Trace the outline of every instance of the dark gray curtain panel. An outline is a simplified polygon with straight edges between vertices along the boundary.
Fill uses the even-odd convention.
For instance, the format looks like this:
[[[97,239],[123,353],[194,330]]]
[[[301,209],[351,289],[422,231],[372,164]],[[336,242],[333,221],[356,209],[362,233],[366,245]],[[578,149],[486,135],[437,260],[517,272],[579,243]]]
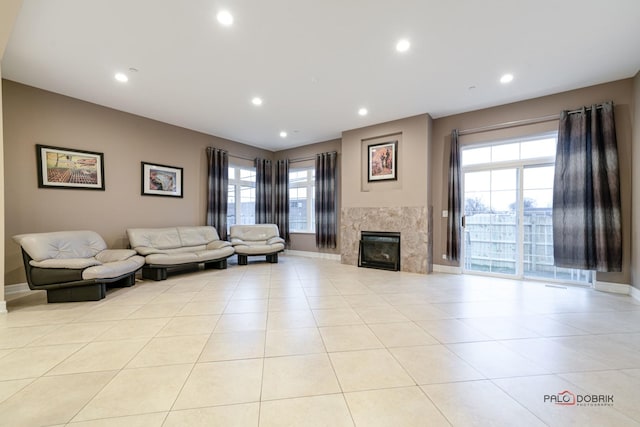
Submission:
[[[207,206],[207,225],[215,227],[221,239],[226,241],[227,235],[227,215],[228,193],[228,153],[223,150],[211,147],[207,147],[208,169]]]
[[[553,217],[554,259],[556,266],[601,271],[621,271],[622,263],[622,242],[618,154],[613,109],[613,104],[609,102],[597,106],[585,107],[576,112],[561,112],[560,119],[554,180]]]
[[[337,240],[337,223],[336,200],[337,196],[336,187],[336,178],[337,156],[336,152],[316,154],[315,177],[315,210],[316,232],[316,246],[319,248],[335,248]]]
[[[256,174],[256,184],[255,219],[256,224],[261,224],[272,223],[272,164],[271,160],[259,158],[255,158]]]
[[[461,240],[461,218],[462,214],[461,177],[459,138],[457,128],[451,132],[451,141],[449,165],[448,194],[448,209],[446,254],[448,260],[455,261],[459,260]]]
[[[274,209],[274,223],[278,226],[280,233],[280,237],[284,239],[286,244],[290,244],[289,221],[289,159],[276,161],[275,174]]]

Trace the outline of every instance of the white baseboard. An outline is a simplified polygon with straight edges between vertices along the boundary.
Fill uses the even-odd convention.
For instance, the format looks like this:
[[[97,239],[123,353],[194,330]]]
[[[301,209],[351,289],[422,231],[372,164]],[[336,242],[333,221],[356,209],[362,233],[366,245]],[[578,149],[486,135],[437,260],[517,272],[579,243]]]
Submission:
[[[331,260],[341,261],[341,254],[335,254],[316,252],[307,251],[289,250],[285,250],[285,255],[298,256],[311,258],[315,258]]]
[[[628,294],[632,295],[630,296],[639,301],[640,301],[640,289],[637,288],[633,286],[630,286],[630,293]]]
[[[10,297],[17,294],[26,293],[31,291],[27,283],[18,283],[20,284],[4,285],[4,297],[5,301],[0,301],[0,314],[8,313],[6,302],[7,297]]]
[[[4,292],[5,296],[30,291],[30,289],[27,283],[18,283],[20,284],[5,285],[4,288]]]
[[[629,295],[631,294],[631,286],[627,284],[623,284],[607,282],[595,281],[593,288],[596,290],[600,291],[620,294]]]
[[[462,270],[461,267],[443,265],[439,264],[433,264],[433,272],[439,273],[456,274],[462,274]]]

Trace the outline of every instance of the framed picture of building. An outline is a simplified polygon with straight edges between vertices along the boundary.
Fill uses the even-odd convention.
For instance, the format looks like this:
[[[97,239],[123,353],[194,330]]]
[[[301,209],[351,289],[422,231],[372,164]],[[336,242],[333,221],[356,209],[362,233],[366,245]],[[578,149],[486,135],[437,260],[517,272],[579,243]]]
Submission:
[[[183,198],[183,168],[179,167],[141,162],[141,174],[142,178],[141,183],[141,195],[159,196],[176,197]]]
[[[105,190],[104,177],[104,157],[103,153],[57,147],[36,144],[38,180],[38,187],[43,188]]]
[[[397,153],[398,141],[396,140],[375,144],[373,144],[368,146],[368,181],[397,180]]]

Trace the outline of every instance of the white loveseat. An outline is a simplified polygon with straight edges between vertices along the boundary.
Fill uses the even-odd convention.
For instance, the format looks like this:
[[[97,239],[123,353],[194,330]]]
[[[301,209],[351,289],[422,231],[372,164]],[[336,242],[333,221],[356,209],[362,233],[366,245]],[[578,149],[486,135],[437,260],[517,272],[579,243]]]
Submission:
[[[47,290],[47,302],[62,302],[99,300],[105,297],[107,284],[113,284],[117,286],[132,286],[135,282],[135,273],[144,265],[144,258],[137,255],[135,251],[127,249],[109,249],[101,236],[94,231],[62,231],[56,232],[23,234],[12,237],[22,247],[23,261],[29,287],[34,290]]]
[[[184,226],[180,227],[158,228],[134,228],[126,229],[130,245],[138,254],[145,257],[145,265],[142,271],[143,278],[155,280],[166,280],[168,269],[178,267],[204,263],[205,268],[212,268],[225,269],[227,265],[227,258],[233,255],[234,250],[229,242],[220,240],[219,236],[215,228],[210,226]]]
[[[279,235],[279,230],[276,224],[257,224],[255,225],[232,225],[230,228],[230,237],[231,243],[237,256],[239,265],[246,265],[248,261],[248,256],[265,255],[268,262],[273,263],[278,263],[278,253],[284,250],[284,245],[285,241]]]

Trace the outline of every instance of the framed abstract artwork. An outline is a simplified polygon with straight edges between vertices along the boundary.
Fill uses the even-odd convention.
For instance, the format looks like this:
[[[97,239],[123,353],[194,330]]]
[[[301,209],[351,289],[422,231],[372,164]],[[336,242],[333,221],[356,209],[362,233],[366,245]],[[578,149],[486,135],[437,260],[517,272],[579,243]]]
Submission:
[[[368,181],[397,180],[397,151],[398,141],[396,140],[375,144],[373,144],[368,146]]]
[[[141,195],[157,196],[176,197],[183,198],[183,168],[171,166],[141,162]]]
[[[104,179],[104,157],[103,153],[57,147],[36,144],[36,149],[38,168],[38,187],[43,188],[105,190]]]

